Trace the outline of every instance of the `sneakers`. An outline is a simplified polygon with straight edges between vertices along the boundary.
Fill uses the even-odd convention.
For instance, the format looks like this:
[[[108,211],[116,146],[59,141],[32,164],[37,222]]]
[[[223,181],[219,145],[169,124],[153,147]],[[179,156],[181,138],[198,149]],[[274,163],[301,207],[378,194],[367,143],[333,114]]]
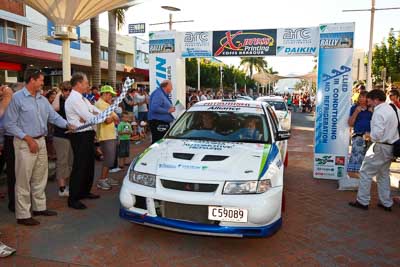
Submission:
[[[99,188],[99,189],[107,191],[112,189],[111,185],[108,183],[108,179],[104,179],[106,180],[98,180],[97,184],[97,188]]]
[[[118,167],[116,168],[110,169],[109,171],[110,173],[114,173],[118,172],[122,170],[122,169]]]
[[[3,243],[1,241],[0,244],[0,258],[3,258],[11,255],[15,253],[16,251],[16,250],[10,247],[9,247]]]
[[[58,193],[59,197],[69,197],[69,187],[65,187],[64,191],[61,191],[59,188]]]
[[[117,186],[119,185],[119,181],[115,179],[111,178],[107,178],[106,180],[109,185],[113,186]]]

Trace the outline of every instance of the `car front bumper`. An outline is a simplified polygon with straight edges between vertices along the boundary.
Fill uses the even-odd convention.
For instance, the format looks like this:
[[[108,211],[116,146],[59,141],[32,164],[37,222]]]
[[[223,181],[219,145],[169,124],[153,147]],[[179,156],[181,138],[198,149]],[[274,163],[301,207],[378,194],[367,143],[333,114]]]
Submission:
[[[208,235],[242,237],[262,237],[271,235],[279,229],[282,223],[281,215],[283,186],[272,188],[263,194],[245,195],[223,195],[221,191],[222,183],[217,191],[212,193],[189,192],[173,190],[164,188],[159,182],[156,189],[132,183],[126,177],[120,192],[120,200],[121,204],[120,217],[136,223],[142,224],[158,228],[186,233]],[[248,210],[248,219],[246,223],[212,221],[208,220],[207,215],[208,206],[232,207],[246,209]],[[167,205],[175,206],[178,211],[183,218],[179,218],[160,213],[160,205],[167,209]],[[140,201],[143,205],[137,205]]]
[[[271,224],[259,227],[239,227],[225,226],[202,224],[165,218],[157,216],[153,217],[146,214],[142,214],[130,211],[122,207],[120,209],[120,217],[131,222],[162,229],[184,233],[202,235],[217,236],[240,237],[264,237],[272,235],[279,230],[282,224],[282,220],[281,218]]]

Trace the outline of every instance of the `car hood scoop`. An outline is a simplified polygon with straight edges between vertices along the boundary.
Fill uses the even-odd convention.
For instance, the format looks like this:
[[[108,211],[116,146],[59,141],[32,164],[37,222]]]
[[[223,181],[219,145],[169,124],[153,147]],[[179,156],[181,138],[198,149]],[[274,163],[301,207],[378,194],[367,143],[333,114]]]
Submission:
[[[201,161],[222,161],[228,158],[230,156],[218,155],[205,155],[202,159]]]

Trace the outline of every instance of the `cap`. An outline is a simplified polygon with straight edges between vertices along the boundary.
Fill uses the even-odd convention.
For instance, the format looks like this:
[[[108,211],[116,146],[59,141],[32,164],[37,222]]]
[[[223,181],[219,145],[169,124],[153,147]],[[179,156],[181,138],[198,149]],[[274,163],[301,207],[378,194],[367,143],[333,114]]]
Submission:
[[[118,95],[117,94],[114,90],[110,85],[105,85],[101,87],[100,91],[101,95],[103,93],[110,93],[114,96]]]

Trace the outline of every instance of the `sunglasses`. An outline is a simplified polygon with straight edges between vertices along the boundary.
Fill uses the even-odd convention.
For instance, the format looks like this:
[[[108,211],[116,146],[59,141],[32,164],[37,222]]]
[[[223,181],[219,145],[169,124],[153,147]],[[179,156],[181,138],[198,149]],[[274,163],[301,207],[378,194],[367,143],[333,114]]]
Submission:
[[[68,92],[66,91],[70,92],[73,90],[71,89],[63,89],[64,92]]]

